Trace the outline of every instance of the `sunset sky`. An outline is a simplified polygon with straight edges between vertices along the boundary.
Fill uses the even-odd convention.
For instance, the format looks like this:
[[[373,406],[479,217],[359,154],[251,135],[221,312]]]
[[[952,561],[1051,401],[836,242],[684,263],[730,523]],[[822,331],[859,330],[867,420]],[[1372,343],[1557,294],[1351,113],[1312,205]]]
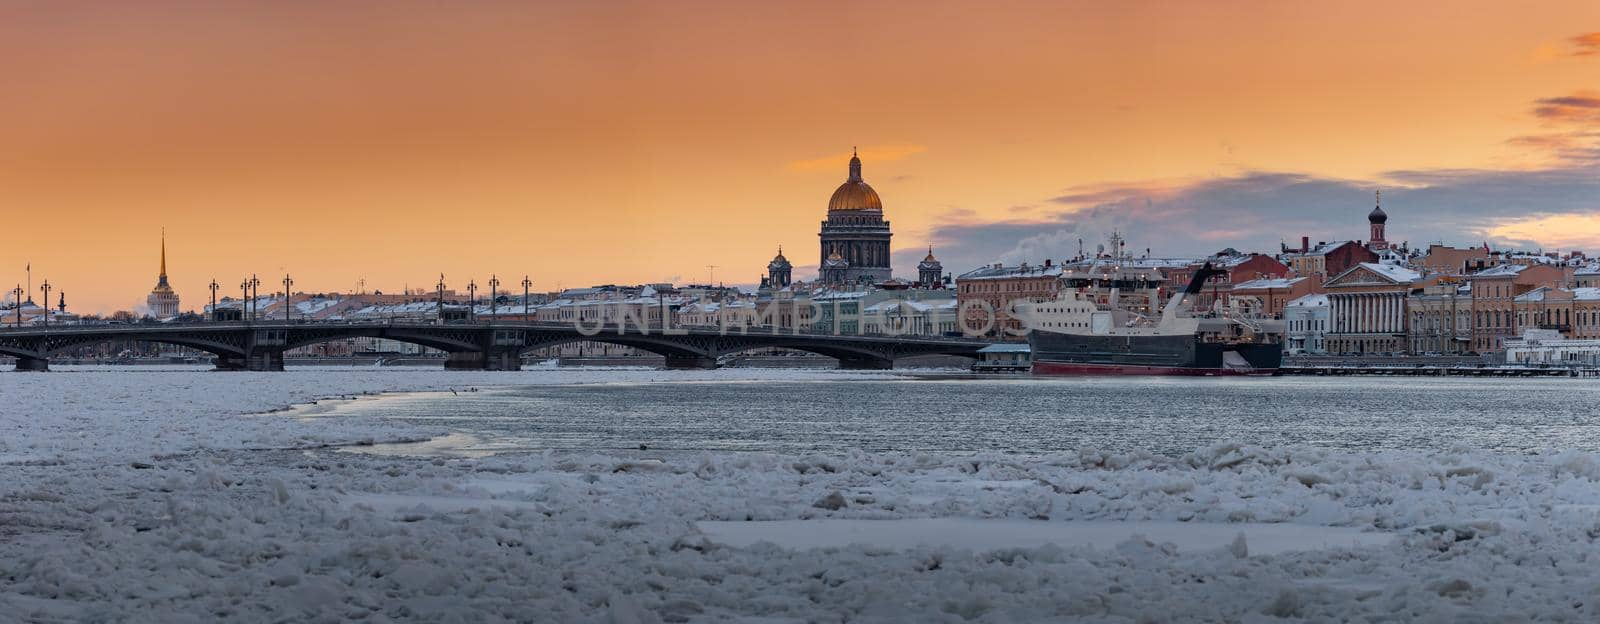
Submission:
[[[213,277],[231,294],[250,271],[272,284],[287,270],[307,292],[432,286],[441,271],[455,289],[497,273],[506,284],[531,274],[537,291],[601,283],[704,282],[754,283],[780,243],[805,279],[815,276],[818,224],[854,145],[895,229],[896,272],[909,277],[928,243],[956,274],[983,263],[1065,257],[1120,227],[1135,250],[1195,256],[1227,247],[1275,252],[1280,241],[1363,239],[1374,190],[1382,187],[1392,241],[1600,250],[1600,1],[1578,0],[1527,6],[1502,2],[920,2],[0,2],[0,284],[48,278],[80,313],[136,308],[155,281],[159,230],[167,228],[171,279],[188,309],[204,304]]]

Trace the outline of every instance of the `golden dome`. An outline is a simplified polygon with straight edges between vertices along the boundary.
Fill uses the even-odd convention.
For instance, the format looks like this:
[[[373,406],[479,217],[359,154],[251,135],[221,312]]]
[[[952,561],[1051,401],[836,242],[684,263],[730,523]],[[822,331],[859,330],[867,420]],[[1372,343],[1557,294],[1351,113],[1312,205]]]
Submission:
[[[862,180],[861,173],[861,162],[858,156],[853,155],[849,164],[849,178],[833,194],[829,202],[828,211],[860,211],[865,210],[882,211],[882,204],[877,192]]]

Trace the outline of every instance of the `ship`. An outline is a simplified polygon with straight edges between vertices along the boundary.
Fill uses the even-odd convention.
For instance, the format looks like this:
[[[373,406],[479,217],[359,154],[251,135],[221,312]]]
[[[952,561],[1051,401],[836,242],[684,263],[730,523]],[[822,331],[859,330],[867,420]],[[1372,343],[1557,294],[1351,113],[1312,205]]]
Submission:
[[[1208,263],[1196,271],[1183,291],[1174,294],[1156,316],[1147,304],[1142,310],[1119,307],[1120,288],[1098,293],[1066,288],[1054,300],[1016,303],[1011,312],[1026,328],[1032,355],[1031,372],[1040,375],[1275,375],[1282,362],[1283,322],[1219,303],[1200,313],[1188,309],[1209,278],[1227,273]],[[1146,290],[1146,301],[1158,301],[1154,287]]]

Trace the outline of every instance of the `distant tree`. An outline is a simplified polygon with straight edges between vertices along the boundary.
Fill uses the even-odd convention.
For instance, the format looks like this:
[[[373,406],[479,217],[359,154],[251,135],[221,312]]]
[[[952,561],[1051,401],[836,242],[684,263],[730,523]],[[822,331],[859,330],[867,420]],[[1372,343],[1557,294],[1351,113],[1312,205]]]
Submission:
[[[119,310],[111,314],[110,320],[128,323],[135,322],[138,318],[133,312],[126,310]]]

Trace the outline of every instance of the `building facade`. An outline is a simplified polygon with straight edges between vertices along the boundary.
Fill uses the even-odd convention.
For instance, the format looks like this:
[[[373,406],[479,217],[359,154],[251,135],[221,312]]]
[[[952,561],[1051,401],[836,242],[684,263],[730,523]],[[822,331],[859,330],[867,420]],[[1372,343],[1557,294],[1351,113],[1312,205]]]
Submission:
[[[1326,354],[1325,338],[1329,323],[1329,300],[1327,294],[1308,294],[1289,302],[1284,308],[1285,332],[1285,352],[1293,354]]]
[[[1404,352],[1407,348],[1407,314],[1406,307],[1413,282],[1422,276],[1415,271],[1398,266],[1362,263],[1331,279],[1323,285],[1329,299],[1330,326],[1325,342],[1328,352],[1340,354],[1374,354]]]
[[[957,303],[963,332],[976,335],[1017,338],[1023,335],[1022,323],[1011,315],[1012,303],[1028,301],[1040,302],[1054,299],[1062,288],[1062,267],[1048,260],[1042,265],[1023,264],[1008,267],[998,263],[968,272],[956,278]]]
[[[1473,352],[1484,353],[1502,350],[1507,339],[1518,335],[1516,297],[1543,286],[1558,288],[1566,285],[1567,277],[1564,268],[1540,264],[1503,264],[1471,275],[1471,285],[1473,320],[1472,337]]]
[[[888,280],[892,277],[890,245],[892,234],[889,222],[883,218],[883,206],[878,194],[862,178],[860,158],[854,154],[850,160],[847,180],[834,192],[829,202],[827,217],[822,223],[820,233],[820,278],[825,284],[874,283]]]
[[[1434,279],[1410,295],[1407,305],[1409,315],[1408,332],[1409,352],[1413,354],[1428,354],[1459,355],[1472,351],[1473,321],[1472,296],[1461,278],[1448,276]]]

